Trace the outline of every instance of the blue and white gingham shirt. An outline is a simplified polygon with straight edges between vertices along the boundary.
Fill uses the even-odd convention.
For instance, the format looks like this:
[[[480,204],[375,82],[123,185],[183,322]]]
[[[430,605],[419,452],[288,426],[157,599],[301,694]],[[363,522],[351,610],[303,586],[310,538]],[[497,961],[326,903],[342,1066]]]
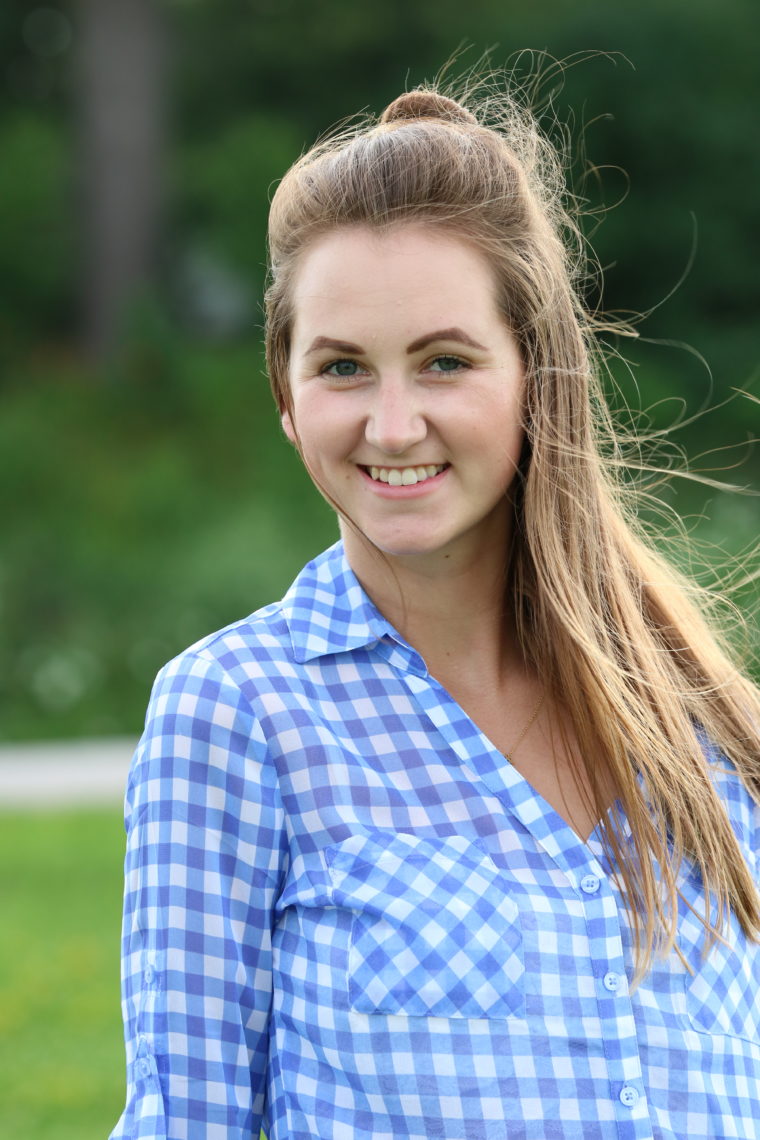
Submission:
[[[188,1140],[252,1140],[262,1124],[271,1140],[528,1140],[666,1140],[760,1138],[760,952],[732,918],[729,938],[701,960],[700,881],[685,867],[679,943],[693,976],[674,953],[631,995],[632,955],[627,916],[595,832],[586,845],[480,732],[375,608],[352,574],[340,543],[305,568],[284,600],[202,641],[165,667],[157,680],[128,787],[123,992],[128,1068],[128,1105],[112,1136]],[[760,812],[734,773],[716,762],[713,773],[747,861],[756,876]]]

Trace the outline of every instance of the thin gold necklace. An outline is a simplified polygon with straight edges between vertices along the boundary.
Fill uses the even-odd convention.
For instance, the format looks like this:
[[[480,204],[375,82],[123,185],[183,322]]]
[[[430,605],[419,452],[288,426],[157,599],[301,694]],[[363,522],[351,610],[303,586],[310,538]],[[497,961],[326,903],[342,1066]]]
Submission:
[[[544,703],[545,694],[543,691],[528,721],[524,727],[516,742],[508,752],[504,752],[503,754],[509,763],[513,763],[512,756],[524,739],[530,729],[535,722],[539,714]]]

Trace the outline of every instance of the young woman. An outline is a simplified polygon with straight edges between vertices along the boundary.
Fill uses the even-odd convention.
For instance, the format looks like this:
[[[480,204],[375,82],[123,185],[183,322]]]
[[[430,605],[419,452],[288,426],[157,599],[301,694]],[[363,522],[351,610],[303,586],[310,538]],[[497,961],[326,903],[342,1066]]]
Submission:
[[[285,598],[187,650],[160,673],[129,782],[123,959],[129,1102],[113,1137],[251,1138],[262,1124],[271,1140],[598,1138],[756,1139],[760,1125],[760,869],[760,696],[710,634],[693,591],[642,540],[609,464],[608,427],[593,370],[593,327],[572,287],[577,260],[556,160],[529,117],[506,101],[495,126],[427,88],[399,96],[376,123],[342,133],[314,148],[285,175],[271,205],[267,361],[285,432],[338,515],[342,540],[303,569]]]

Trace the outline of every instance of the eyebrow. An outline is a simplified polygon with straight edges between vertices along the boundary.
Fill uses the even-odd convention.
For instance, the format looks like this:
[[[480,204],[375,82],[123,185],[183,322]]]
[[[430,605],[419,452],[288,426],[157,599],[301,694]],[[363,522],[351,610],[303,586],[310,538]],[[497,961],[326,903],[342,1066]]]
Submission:
[[[423,349],[432,343],[439,341],[454,341],[482,351],[486,351],[485,347],[477,342],[462,329],[458,327],[451,327],[426,334],[412,342],[405,351],[410,355]],[[325,348],[349,354],[364,355],[366,351],[358,345],[323,336],[317,336],[305,353],[306,356]]]

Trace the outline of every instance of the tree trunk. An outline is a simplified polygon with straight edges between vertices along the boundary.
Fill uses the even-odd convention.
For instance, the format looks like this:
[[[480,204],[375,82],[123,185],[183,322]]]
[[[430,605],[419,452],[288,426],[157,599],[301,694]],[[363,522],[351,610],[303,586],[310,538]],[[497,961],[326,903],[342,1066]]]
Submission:
[[[79,90],[84,270],[83,293],[83,329],[86,348],[98,360],[112,355],[118,345],[128,304],[155,280],[162,195],[165,134],[165,39],[160,0],[78,0],[80,19],[79,52]]]

